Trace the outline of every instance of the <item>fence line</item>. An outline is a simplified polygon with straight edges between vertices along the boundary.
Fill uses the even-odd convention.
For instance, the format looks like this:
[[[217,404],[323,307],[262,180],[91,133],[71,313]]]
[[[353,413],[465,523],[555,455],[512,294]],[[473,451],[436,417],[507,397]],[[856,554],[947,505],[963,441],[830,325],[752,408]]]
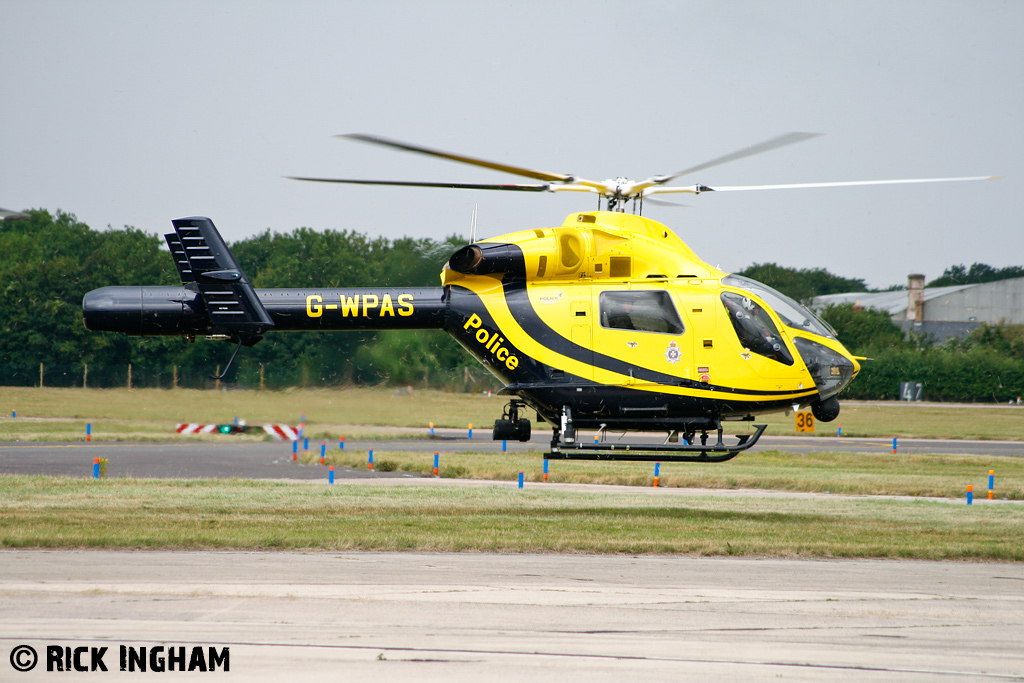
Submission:
[[[254,360],[235,362],[224,382],[211,378],[212,365],[197,366],[127,363],[121,365],[57,364],[0,364],[0,386],[51,387],[199,389],[282,389],[292,387],[333,387],[356,384],[396,384],[378,376],[356,375],[351,365],[340,368],[325,368],[310,362],[285,365],[260,363]],[[865,363],[859,377],[840,395],[839,399],[886,400],[899,398],[900,381],[923,382],[923,399],[927,401],[1006,403],[1024,395],[1024,361],[995,357],[991,354],[935,355],[929,358],[920,354],[900,353],[890,357],[880,354],[876,361]],[[397,383],[471,393],[500,389],[501,383],[481,367],[462,366],[451,370],[433,370],[418,381]]]
[[[236,364],[224,380],[213,379],[213,366],[154,365],[127,363],[119,365],[98,365],[85,363],[57,364],[43,361],[37,365],[23,364],[0,364],[0,386],[107,389],[114,388],[209,389],[282,389],[290,387],[332,387],[356,383],[351,372],[335,371],[299,364],[284,366],[260,363]],[[501,384],[482,368],[461,367],[451,370],[430,372],[429,381],[421,381],[416,385],[460,391],[474,392],[499,389]],[[380,384],[379,379],[366,384]]]

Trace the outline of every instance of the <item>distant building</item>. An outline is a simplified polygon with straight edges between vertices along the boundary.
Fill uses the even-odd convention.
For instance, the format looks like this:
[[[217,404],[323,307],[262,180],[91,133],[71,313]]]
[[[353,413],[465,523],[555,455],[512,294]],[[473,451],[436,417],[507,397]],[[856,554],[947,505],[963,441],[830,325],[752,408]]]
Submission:
[[[963,338],[982,323],[1024,324],[1024,278],[1016,278],[987,283],[930,288],[924,288],[924,275],[909,275],[907,290],[874,293],[860,292],[820,296],[813,299],[812,306],[818,311],[828,306],[849,303],[886,312],[903,331],[929,336],[941,345],[950,337]]]

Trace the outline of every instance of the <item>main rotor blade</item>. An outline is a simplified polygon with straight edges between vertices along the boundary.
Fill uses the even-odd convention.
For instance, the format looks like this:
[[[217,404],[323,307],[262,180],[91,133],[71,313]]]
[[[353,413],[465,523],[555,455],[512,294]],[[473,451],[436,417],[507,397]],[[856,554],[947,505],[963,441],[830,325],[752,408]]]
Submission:
[[[705,169],[793,144],[822,135],[821,133],[791,132],[714,159],[667,176],[659,176],[651,179],[652,184],[659,185],[681,176]]]
[[[833,187],[840,187],[929,183],[979,181],[999,179],[1004,176],[993,175],[989,176],[935,178],[915,179],[906,179],[809,183],[744,186],[712,186],[699,185],[679,187],[672,187],[656,186],[647,188],[643,192],[644,197],[655,194],[682,193],[698,194],[711,191],[720,192],[762,190],[797,189]]]
[[[0,221],[7,220],[17,220],[21,219],[28,218],[28,215],[20,212],[8,210],[0,208]]]
[[[773,185],[749,186],[720,186],[708,188],[713,191],[725,192],[731,191],[818,188],[823,187],[839,187],[908,184],[978,181],[998,179],[1003,176],[977,176],[975,177],[961,177],[887,180],[834,182]]]
[[[564,174],[550,173],[532,169],[528,169],[469,157],[413,145],[380,137],[356,133],[335,136],[342,138],[348,138],[367,143],[385,146],[405,151],[418,153],[491,169],[540,180],[551,182],[572,182],[574,177]]]
[[[372,185],[425,187],[443,188],[489,190],[539,192],[550,191],[551,187],[545,184],[487,184],[448,182],[391,181],[383,180],[339,179],[304,177],[286,176],[290,179],[315,182]]]
[[[666,200],[650,198],[645,198],[644,201],[648,203],[653,204],[660,206],[674,207],[679,208],[694,208],[689,204],[683,204],[675,202],[671,202]]]

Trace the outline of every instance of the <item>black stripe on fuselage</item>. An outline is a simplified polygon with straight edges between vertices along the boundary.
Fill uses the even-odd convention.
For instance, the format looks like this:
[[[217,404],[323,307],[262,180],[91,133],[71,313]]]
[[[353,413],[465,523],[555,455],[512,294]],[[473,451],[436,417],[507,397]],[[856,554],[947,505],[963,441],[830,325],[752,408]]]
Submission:
[[[631,364],[617,358],[603,354],[595,350],[585,349],[556,332],[541,319],[532,305],[524,281],[511,279],[502,282],[507,306],[518,323],[537,342],[554,352],[595,367],[625,376],[632,375],[635,379],[662,385],[683,387],[700,390],[761,396],[788,396],[798,393],[791,390],[761,390],[743,389],[703,383]]]
[[[462,286],[452,285],[449,291],[450,306],[445,328],[457,341],[504,382],[510,392],[522,398],[551,424],[557,424],[560,405],[571,405],[580,427],[605,425],[626,428],[641,424],[652,429],[672,424],[675,429],[683,422],[727,415],[740,415],[787,408],[793,402],[790,397],[765,396],[762,400],[745,400],[726,391],[719,391],[717,396],[698,396],[659,392],[658,385],[648,384],[642,387],[603,384],[568,373],[553,373],[554,368],[531,357],[507,340],[501,343],[519,359],[518,368],[511,370],[496,361],[494,354],[475,337],[478,329],[487,330],[488,338],[501,330],[478,294]],[[568,342],[546,325],[546,335],[537,341],[547,348],[571,357],[565,350]],[[467,328],[466,324],[474,313],[481,319],[480,328]],[[523,316],[512,314],[520,324]],[[703,390],[710,387],[697,385]],[[528,310],[521,307],[517,312]]]

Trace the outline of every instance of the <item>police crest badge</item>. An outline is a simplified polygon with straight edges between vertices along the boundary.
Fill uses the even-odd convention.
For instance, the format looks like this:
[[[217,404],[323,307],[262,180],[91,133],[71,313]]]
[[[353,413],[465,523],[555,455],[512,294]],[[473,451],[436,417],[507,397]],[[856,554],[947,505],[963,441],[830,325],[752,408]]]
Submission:
[[[671,364],[678,362],[681,354],[679,346],[676,341],[670,341],[665,353],[666,360]]]

